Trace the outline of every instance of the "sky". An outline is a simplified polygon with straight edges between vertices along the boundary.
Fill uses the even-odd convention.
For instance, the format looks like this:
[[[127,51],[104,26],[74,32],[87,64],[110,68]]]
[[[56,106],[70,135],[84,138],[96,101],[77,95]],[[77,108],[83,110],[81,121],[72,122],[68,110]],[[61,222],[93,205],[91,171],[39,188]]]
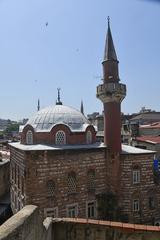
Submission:
[[[160,112],[160,29],[159,25],[160,19],[160,5],[158,1],[132,0],[39,0],[0,0],[0,114],[0,118],[19,120],[25,118],[29,118],[37,109],[38,97],[42,108],[50,105],[54,105],[57,97],[57,88],[61,87],[61,99],[64,105],[71,106],[79,110],[81,101],[83,99],[85,115],[97,111],[101,113],[103,109],[103,105],[96,97],[96,85],[101,84],[102,72],[102,64],[107,26],[107,16],[110,16],[111,28],[114,43],[119,62],[119,68],[121,83],[127,84],[127,95],[122,104],[122,112],[127,113],[138,112],[143,106]]]

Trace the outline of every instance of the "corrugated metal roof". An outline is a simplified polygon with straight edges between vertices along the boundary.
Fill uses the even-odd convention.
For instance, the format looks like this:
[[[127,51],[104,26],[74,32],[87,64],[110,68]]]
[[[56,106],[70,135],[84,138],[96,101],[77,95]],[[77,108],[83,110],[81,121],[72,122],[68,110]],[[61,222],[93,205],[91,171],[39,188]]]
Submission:
[[[85,131],[88,125],[89,127],[90,123],[86,117],[80,112],[74,108],[62,105],[56,105],[54,106],[50,106],[39,111],[34,114],[29,120],[26,124],[25,126],[28,124],[32,126],[36,132],[49,132],[53,127],[54,126],[58,124],[64,124],[68,126],[72,132],[77,132]],[[21,126],[20,131],[24,130]]]

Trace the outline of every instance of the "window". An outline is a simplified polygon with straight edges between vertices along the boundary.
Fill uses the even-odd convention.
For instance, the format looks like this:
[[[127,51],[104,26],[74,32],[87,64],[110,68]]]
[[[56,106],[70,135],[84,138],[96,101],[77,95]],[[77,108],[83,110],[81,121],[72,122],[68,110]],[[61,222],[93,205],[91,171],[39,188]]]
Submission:
[[[88,219],[89,218],[96,218],[96,201],[90,201],[92,202],[87,202],[87,207],[86,211],[87,209],[87,215],[86,213]]]
[[[59,130],[56,134],[55,144],[58,145],[62,145],[66,144],[66,137],[65,132],[60,130],[60,132]]]
[[[88,177],[87,181],[88,179],[88,191],[95,191],[95,171],[93,170],[89,170],[87,174],[87,179]]]
[[[87,131],[86,136],[86,142],[87,144],[91,144],[92,142],[92,135],[91,131]]]
[[[33,134],[31,130],[28,130],[26,134],[26,144],[30,145],[33,144]]]
[[[140,183],[140,170],[133,170],[133,184],[135,184]]]
[[[46,208],[44,209],[44,213],[45,217],[50,217],[57,218],[58,216],[58,207],[53,207],[55,208]]]
[[[133,211],[135,212],[140,210],[140,206],[139,201],[138,199],[134,199],[133,202]]]
[[[50,180],[47,182],[47,196],[53,197],[55,194],[55,185],[54,181]]]
[[[76,174],[73,172],[72,172],[68,174],[68,193],[75,193],[76,191],[76,184],[77,186],[76,179]]]
[[[68,205],[67,208],[67,217],[73,218],[78,216],[78,204],[74,204],[72,205]]]
[[[155,201],[153,196],[149,197],[149,207],[150,209],[154,209],[155,207]]]

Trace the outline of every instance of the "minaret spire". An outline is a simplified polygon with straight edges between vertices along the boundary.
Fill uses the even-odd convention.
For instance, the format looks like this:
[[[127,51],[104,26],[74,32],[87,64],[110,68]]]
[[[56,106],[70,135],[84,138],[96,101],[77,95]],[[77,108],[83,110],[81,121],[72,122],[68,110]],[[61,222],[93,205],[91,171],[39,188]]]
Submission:
[[[117,57],[113,41],[111,31],[110,24],[110,20],[109,15],[107,20],[108,22],[108,28],[106,38],[105,44],[104,57],[102,64],[103,64],[104,81],[112,81],[114,79],[115,82],[119,81],[118,64],[119,63]]]
[[[83,101],[81,99],[81,104],[80,111],[84,116],[84,110]]]
[[[58,88],[57,89],[58,95],[56,103],[56,105],[62,105],[62,103],[60,99],[60,90],[62,89]]]
[[[126,94],[126,86],[123,84],[119,83],[120,79],[119,80],[118,66],[118,62],[110,28],[110,20],[108,17],[108,27],[105,45],[105,50],[104,59],[102,63],[103,67],[103,84],[99,85],[97,88],[97,97],[103,102],[104,108],[104,142],[107,146],[111,154],[112,153],[121,153],[121,103],[124,98],[125,98]]]
[[[37,111],[41,110],[40,109],[40,100],[38,99]]]
[[[117,57],[113,41],[110,27],[110,19],[109,15],[107,19],[108,21],[108,27],[106,39],[105,47],[104,56],[104,60],[102,61],[113,60],[117,61]]]

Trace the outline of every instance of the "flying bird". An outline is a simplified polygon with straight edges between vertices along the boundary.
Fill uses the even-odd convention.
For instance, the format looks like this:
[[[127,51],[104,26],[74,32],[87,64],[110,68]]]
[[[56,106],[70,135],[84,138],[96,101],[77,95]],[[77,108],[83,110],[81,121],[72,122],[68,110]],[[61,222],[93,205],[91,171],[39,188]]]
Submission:
[[[48,22],[46,22],[46,28],[48,26]]]

